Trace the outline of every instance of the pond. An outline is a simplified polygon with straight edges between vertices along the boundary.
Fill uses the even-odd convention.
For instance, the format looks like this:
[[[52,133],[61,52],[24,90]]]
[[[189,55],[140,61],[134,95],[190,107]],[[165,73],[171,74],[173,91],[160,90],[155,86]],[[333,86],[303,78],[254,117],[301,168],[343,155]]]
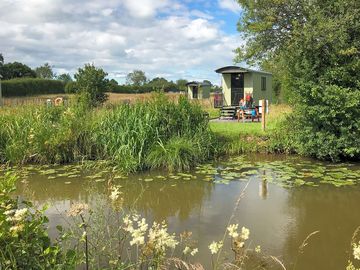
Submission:
[[[50,234],[55,235],[55,225],[67,223],[65,212],[73,202],[84,202],[90,205],[101,202],[107,203],[109,181],[121,186],[124,208],[134,209],[150,220],[167,221],[171,232],[191,231],[199,249],[193,261],[200,261],[206,268],[210,266],[210,256],[208,245],[214,240],[218,241],[222,238],[230,217],[234,211],[235,216],[232,222],[250,229],[250,243],[253,247],[259,245],[264,253],[273,255],[282,260],[288,269],[292,269],[297,261],[296,269],[344,269],[351,254],[350,241],[355,230],[360,224],[360,212],[358,208],[360,204],[360,164],[331,164],[297,157],[256,155],[248,157],[238,157],[214,164],[199,165],[192,173],[177,173],[155,172],[138,174],[124,177],[114,172],[85,169],[76,165],[57,167],[27,167],[19,184],[17,193],[32,201],[38,206],[49,204],[49,208],[46,213],[50,219]],[[308,240],[308,244],[301,253],[298,249],[308,235],[315,231],[320,231]],[[237,209],[234,208],[243,190],[244,194]]]

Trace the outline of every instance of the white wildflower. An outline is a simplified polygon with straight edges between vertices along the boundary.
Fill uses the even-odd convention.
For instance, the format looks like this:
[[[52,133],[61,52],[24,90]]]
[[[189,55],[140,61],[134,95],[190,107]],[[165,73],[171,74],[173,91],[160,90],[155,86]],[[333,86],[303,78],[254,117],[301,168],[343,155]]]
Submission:
[[[191,248],[187,246],[186,246],[183,251],[183,254],[187,255],[188,254],[191,252]]]
[[[192,250],[190,254],[192,255],[190,256],[193,256],[198,253],[198,248],[196,248]]]
[[[245,240],[249,239],[250,230],[244,227],[242,227],[241,234],[240,238],[241,237],[244,241]]]
[[[353,255],[355,259],[360,260],[360,241],[358,245],[354,244],[353,245]]]
[[[209,246],[209,248],[211,252],[211,254],[215,254],[219,252],[218,251],[222,248],[223,244],[223,242],[221,241],[217,242],[213,241]]]
[[[131,233],[132,240],[130,241],[130,245],[143,245],[145,242],[145,234],[148,228],[148,224],[147,224],[145,219],[143,217],[140,221],[138,215],[133,215],[131,219],[129,215],[126,215],[123,220],[126,226],[125,226],[124,230]],[[134,227],[134,223],[135,219],[137,221],[135,226]]]
[[[178,243],[178,242],[175,238],[175,234],[169,234],[167,231],[167,225],[163,222],[161,225],[155,222],[154,222],[150,230],[149,231],[149,242],[153,243],[153,244],[155,248],[156,249],[160,251],[164,251],[167,249],[165,248],[170,248],[174,249]]]
[[[261,248],[259,244],[258,246],[255,247],[255,251],[256,253],[260,253],[261,252]]]
[[[19,224],[21,225],[18,225],[10,227],[10,232],[14,233],[16,234],[20,232],[24,229],[24,225],[23,224]]]
[[[15,212],[15,211],[13,208],[12,210],[8,210],[3,213],[8,216],[14,214]]]
[[[227,231],[228,229],[229,235],[230,237],[235,238],[239,236],[238,231],[237,233],[238,225],[239,224],[233,224],[229,226],[228,225]]]
[[[110,196],[109,196],[112,201],[114,201],[118,200],[118,197],[119,199],[121,193],[122,193],[119,189],[119,187],[112,187]]]
[[[24,209],[20,209],[16,210],[14,215],[13,220],[18,221],[19,221],[23,220],[28,212],[28,209],[26,208],[22,208]]]
[[[242,248],[246,245],[245,244],[244,242],[240,242],[239,245],[240,248]]]

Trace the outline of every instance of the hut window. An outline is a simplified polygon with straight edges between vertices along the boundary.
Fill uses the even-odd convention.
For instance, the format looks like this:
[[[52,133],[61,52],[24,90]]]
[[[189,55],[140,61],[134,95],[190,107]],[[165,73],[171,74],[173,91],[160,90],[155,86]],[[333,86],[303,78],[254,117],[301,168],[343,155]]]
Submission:
[[[261,89],[262,91],[266,91],[266,77],[261,77]]]

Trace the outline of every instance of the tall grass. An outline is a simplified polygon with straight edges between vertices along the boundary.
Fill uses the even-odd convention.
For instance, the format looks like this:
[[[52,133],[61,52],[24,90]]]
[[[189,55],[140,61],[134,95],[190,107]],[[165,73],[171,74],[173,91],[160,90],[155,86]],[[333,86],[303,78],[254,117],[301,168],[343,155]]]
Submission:
[[[180,98],[177,103],[171,101],[162,95],[156,95],[150,100],[129,105],[124,104],[102,109],[87,111],[76,106],[68,107],[27,106],[22,108],[3,109],[0,115],[0,161],[16,164],[37,163],[65,163],[89,159],[93,160],[100,159],[107,159],[120,169],[127,172],[160,167],[172,169],[184,169],[213,156],[216,149],[216,139],[209,129],[207,119],[199,105],[189,103],[185,98]],[[166,148],[158,148],[162,143]],[[156,158],[161,156],[161,161]]]

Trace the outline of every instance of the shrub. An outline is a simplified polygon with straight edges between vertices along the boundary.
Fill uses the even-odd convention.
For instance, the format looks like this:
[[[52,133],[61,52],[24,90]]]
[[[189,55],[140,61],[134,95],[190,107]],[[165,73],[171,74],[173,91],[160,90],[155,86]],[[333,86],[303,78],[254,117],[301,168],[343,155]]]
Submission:
[[[95,107],[103,103],[107,100],[107,96],[105,93],[108,87],[108,80],[104,78],[108,75],[104,70],[100,68],[96,68],[95,66],[90,64],[86,64],[83,68],[79,68],[77,73],[74,76],[76,80],[76,85],[78,92],[79,96],[79,100],[84,104],[91,107]]]
[[[1,82],[2,86],[2,93],[4,97],[21,96],[39,95],[44,94],[61,94],[65,93],[65,83],[61,81],[56,80],[40,79],[26,78],[21,79],[17,79],[7,80]]]
[[[14,175],[6,174],[0,178],[0,244],[1,248],[0,253],[0,269],[74,269],[76,261],[75,250],[64,251],[59,242],[51,243],[50,239],[47,232],[46,227],[48,220],[44,213],[45,209],[41,210],[32,209],[32,203],[25,201],[19,201],[13,198],[9,195],[15,190],[15,184],[16,178]]]
[[[306,102],[302,104],[298,104],[292,116],[287,119],[289,135],[293,140],[296,151],[301,154],[313,156],[322,159],[329,159],[335,161],[342,159],[360,159],[360,139],[359,135],[360,127],[360,91],[342,87],[332,85],[324,87],[316,86],[312,87],[310,96]]]
[[[65,93],[70,94],[74,94],[78,92],[78,88],[76,82],[70,81],[66,83],[65,88]]]

